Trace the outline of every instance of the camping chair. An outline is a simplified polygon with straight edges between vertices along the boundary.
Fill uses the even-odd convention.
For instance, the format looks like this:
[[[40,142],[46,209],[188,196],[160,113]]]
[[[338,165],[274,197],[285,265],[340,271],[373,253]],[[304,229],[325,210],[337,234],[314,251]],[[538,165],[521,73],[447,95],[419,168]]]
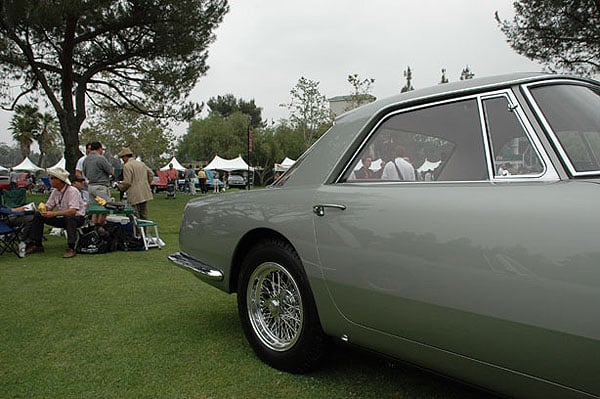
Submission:
[[[27,203],[26,193],[26,189],[21,187],[16,189],[10,190],[3,190],[4,200],[4,205],[9,208],[14,208],[22,206]]]
[[[155,221],[140,219],[134,216],[134,220],[135,226],[139,229],[144,245],[144,249],[147,250],[150,248],[157,248],[161,249],[165,244],[159,237],[158,229],[158,225]],[[155,234],[153,235],[151,231],[152,226]]]
[[[12,212],[9,208],[0,207],[0,255],[1,255],[8,250],[14,253],[19,257],[19,249],[18,245],[20,240],[19,237],[22,226],[11,227],[8,223],[8,215],[23,215],[19,212]]]

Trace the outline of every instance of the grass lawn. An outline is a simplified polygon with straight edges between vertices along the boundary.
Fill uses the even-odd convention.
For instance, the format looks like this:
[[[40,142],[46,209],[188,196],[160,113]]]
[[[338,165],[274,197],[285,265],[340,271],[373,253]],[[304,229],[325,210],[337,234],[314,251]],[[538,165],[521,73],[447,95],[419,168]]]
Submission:
[[[345,398],[489,398],[487,394],[393,361],[344,346],[335,346],[321,370],[307,375],[290,375],[270,368],[259,361],[245,341],[237,315],[236,297],[222,293],[171,264],[165,257],[178,249],[178,233],[183,207],[191,197],[181,194],[169,200],[160,192],[149,204],[149,217],[159,223],[159,232],[167,247],[143,252],[117,252],[100,255],[78,255],[70,260],[61,258],[66,246],[65,238],[46,235],[45,254],[34,254],[21,259],[6,253],[0,257],[0,398]],[[29,201],[45,201],[44,195],[31,195]]]

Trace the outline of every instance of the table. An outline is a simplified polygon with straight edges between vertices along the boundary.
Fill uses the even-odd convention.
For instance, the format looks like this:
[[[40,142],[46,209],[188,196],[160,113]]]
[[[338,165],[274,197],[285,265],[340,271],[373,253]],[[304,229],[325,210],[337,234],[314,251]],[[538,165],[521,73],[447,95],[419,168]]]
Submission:
[[[129,205],[130,204],[126,205],[124,209],[120,210],[116,209],[109,209],[94,202],[90,202],[86,213],[89,215],[100,214],[120,214],[129,216],[134,214],[134,208]]]

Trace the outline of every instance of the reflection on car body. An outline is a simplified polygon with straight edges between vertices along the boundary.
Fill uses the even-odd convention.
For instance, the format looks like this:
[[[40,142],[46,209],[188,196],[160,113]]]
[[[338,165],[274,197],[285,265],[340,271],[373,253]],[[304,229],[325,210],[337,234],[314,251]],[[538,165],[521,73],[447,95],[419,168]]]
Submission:
[[[505,395],[527,398],[600,398],[600,320],[596,308],[600,300],[600,275],[598,241],[600,226],[595,217],[600,196],[600,88],[598,81],[548,74],[517,74],[439,85],[371,103],[337,118],[333,127],[269,188],[188,202],[180,229],[180,251],[169,258],[220,290],[237,294],[239,313],[247,339],[260,359],[281,370],[301,373],[318,365],[330,336],[474,383]]]

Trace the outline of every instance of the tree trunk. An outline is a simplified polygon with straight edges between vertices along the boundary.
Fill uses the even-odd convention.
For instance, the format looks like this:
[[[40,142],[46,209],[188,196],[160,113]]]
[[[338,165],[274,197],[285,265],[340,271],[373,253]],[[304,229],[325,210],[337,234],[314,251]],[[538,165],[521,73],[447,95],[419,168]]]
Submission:
[[[59,116],[61,131],[65,147],[64,155],[66,163],[66,170],[74,176],[77,160],[83,155],[79,149],[79,132],[80,124],[71,116],[63,114]]]

